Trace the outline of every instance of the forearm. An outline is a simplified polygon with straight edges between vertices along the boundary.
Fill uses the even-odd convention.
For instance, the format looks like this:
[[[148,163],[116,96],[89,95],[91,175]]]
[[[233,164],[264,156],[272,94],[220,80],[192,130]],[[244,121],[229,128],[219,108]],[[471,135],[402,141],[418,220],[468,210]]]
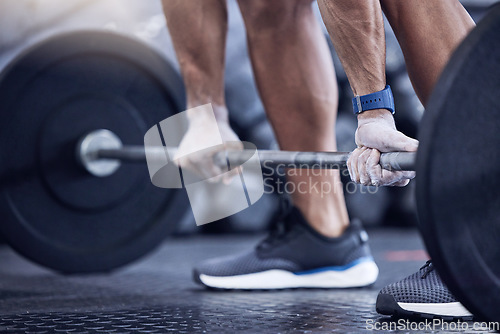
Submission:
[[[333,43],[345,70],[352,88],[354,95],[366,95],[383,90],[386,86],[385,69],[385,34],[381,8],[379,0],[319,0],[321,12]],[[358,147],[350,155],[347,165],[352,180],[367,185],[389,185],[404,186],[416,175],[412,172],[392,172],[382,170],[379,164],[380,152],[407,151],[416,151],[418,147],[418,142],[396,130],[393,117],[390,111],[386,109],[376,109],[362,112],[358,114],[358,127],[355,134],[355,140]]]
[[[347,75],[354,95],[364,95],[376,92],[384,89],[386,85],[385,68],[385,36],[383,18],[379,0],[363,0],[351,1],[329,0],[318,1],[322,16],[336,51]],[[392,119],[390,112],[384,109],[364,112],[359,115],[358,119],[378,117],[388,118]]]
[[[168,28],[174,45],[186,89],[188,109],[212,102],[217,120],[227,120],[227,111],[224,100],[224,75],[225,47],[227,31],[227,9],[226,0],[162,0]]]
[[[382,90],[385,86],[385,34],[384,34],[382,13],[379,0],[358,0],[354,1],[320,0],[319,4],[322,16],[336,50],[348,77],[353,91],[354,95],[363,95]]]

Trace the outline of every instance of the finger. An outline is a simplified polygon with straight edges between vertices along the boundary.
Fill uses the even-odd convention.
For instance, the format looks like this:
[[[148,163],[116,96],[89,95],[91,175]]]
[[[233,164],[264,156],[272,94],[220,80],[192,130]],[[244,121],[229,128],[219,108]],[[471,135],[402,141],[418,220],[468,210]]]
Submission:
[[[244,149],[244,147],[243,142],[239,141],[228,141],[223,143],[226,150],[235,150],[239,151]],[[236,165],[232,163],[229,163],[229,168],[231,168],[231,171],[234,171],[236,167],[239,167],[239,171],[242,172],[243,170],[243,165],[241,164]],[[228,181],[230,181],[234,176],[238,174],[238,171],[234,172],[233,172],[228,175]],[[248,158],[250,158],[250,155],[248,155]]]
[[[397,171],[391,171],[383,169],[382,170],[382,176],[380,180],[380,185],[383,186],[390,186],[397,182],[401,181],[402,177],[401,178],[401,173]]]
[[[175,164],[179,167],[181,167],[181,163],[183,158],[186,158],[184,157],[179,157],[177,153],[176,153],[173,159],[172,160],[174,163]]]
[[[404,178],[409,179],[410,179],[410,180],[415,178],[416,176],[416,172],[414,171],[404,171],[400,172],[402,173]]]
[[[349,176],[352,182],[353,180],[354,182],[353,173],[352,167],[353,161],[352,153],[351,153],[346,163],[346,166],[349,173]]]
[[[199,157],[204,160],[196,164],[198,168],[204,170],[202,171],[209,183],[215,183],[219,182],[223,179],[223,175],[227,170],[227,166],[222,167],[215,164],[213,160],[213,155],[217,152],[212,152]]]
[[[359,155],[363,152],[360,148],[356,148],[351,154],[348,160],[348,168],[351,178],[353,182],[359,183],[360,179],[359,181],[358,165],[357,163]]]
[[[174,163],[179,167],[182,169],[192,170],[193,172],[193,167],[191,166],[187,156],[182,156],[184,157],[176,158],[175,157]]]
[[[390,186],[403,187],[409,184],[409,183],[415,176],[415,172],[411,172],[403,171],[402,172],[398,172],[398,175],[400,179],[399,181],[394,182],[388,186]]]
[[[187,155],[179,159],[181,167],[190,171],[194,173],[199,177],[213,183],[220,181],[222,172],[220,168],[213,163],[210,155],[203,152],[196,152]]]
[[[410,180],[408,179],[404,179],[402,180],[397,182],[391,185],[392,186],[399,187],[403,187],[409,184]]]
[[[237,177],[240,175],[241,171],[241,167],[238,167],[234,168],[224,175],[222,180],[225,185],[229,185],[232,182],[233,178]]]
[[[216,172],[212,171],[211,167],[205,164],[198,161],[191,161],[188,166],[189,170],[193,172],[201,178],[208,181],[212,183],[217,182],[217,176],[218,174]]]
[[[213,164],[209,170],[207,170],[209,177],[207,178],[208,182],[212,183],[216,183],[222,181],[223,179],[223,174],[224,172],[219,168],[214,165]]]
[[[371,185],[371,180],[367,172],[367,161],[370,155],[371,151],[371,149],[363,148],[363,152],[359,155],[358,160],[358,170],[360,181],[360,183],[366,186]]]
[[[383,169],[382,170],[382,175],[381,184],[379,185],[390,186],[395,186],[396,184],[400,184],[403,186],[408,184],[409,180],[413,178],[413,176],[412,172],[394,171],[390,171]]]
[[[369,157],[367,160],[367,172],[369,177],[371,181],[371,185],[376,186],[380,186],[382,175],[382,168],[379,163],[380,163],[380,153],[377,149],[372,149]]]
[[[205,179],[206,175],[203,174],[203,170],[199,170],[199,169],[196,164],[193,164],[190,160],[188,155],[174,159],[175,163],[182,171],[184,180]]]
[[[218,182],[221,181],[226,185],[230,184],[233,178],[238,175],[238,170],[229,164],[229,167],[227,164],[221,165],[216,164],[214,160],[215,155],[228,149],[233,150],[237,150],[235,149],[241,150],[243,147],[241,142],[231,142],[230,146],[226,145],[230,142],[225,142],[223,148],[212,152],[208,154],[206,158],[209,163],[209,170],[212,175],[216,175],[220,176],[208,181],[214,182],[214,180]],[[225,163],[228,160],[224,159]]]

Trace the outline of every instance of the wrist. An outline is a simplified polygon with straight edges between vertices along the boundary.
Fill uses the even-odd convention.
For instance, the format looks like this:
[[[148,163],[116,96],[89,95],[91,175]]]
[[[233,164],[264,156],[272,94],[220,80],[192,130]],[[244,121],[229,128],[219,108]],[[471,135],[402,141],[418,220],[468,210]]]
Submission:
[[[225,123],[229,124],[229,114],[226,106],[214,104],[212,102],[212,105],[215,117],[217,122],[220,123]]]
[[[353,112],[357,115],[371,110],[382,109],[386,109],[394,115],[395,109],[394,99],[391,88],[388,84],[383,90],[375,92],[361,96],[357,95],[352,100],[353,108]]]
[[[356,96],[361,96],[366,95],[383,90],[386,86],[385,80],[380,82],[372,83],[368,83],[365,85],[351,85],[351,89],[355,97]]]
[[[211,120],[215,119],[216,123],[225,123],[229,124],[229,118],[228,111],[226,107],[222,105],[218,105],[214,103],[204,105],[195,107],[188,105],[187,118],[190,124],[204,123]]]
[[[371,110],[368,110],[358,114],[357,113],[358,127],[366,123],[379,122],[394,124],[394,119],[393,115],[389,110],[385,109],[375,109]]]

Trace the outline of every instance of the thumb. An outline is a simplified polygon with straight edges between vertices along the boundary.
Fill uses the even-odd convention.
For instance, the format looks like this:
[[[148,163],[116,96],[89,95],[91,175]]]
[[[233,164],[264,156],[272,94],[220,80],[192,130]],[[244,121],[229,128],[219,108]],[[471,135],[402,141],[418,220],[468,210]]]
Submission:
[[[389,131],[384,136],[380,138],[382,142],[379,142],[378,149],[382,152],[387,152],[404,151],[413,152],[417,151],[419,143],[416,139],[409,137],[398,131]]]

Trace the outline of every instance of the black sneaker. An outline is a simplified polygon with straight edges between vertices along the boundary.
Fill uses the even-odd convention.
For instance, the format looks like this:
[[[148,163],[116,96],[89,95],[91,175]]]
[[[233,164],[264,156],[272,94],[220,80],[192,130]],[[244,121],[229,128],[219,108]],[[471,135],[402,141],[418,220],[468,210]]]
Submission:
[[[359,222],[353,222],[339,238],[324,237],[310,227],[298,209],[293,207],[284,219],[282,224],[277,225],[282,227],[273,232],[252,250],[238,255],[227,256],[206,261],[194,269],[194,280],[208,287],[223,289],[275,289],[298,288],[346,288],[367,286],[372,284],[376,281],[378,274],[378,268],[372,257],[367,242],[369,238]]]
[[[377,298],[376,307],[377,312],[384,315],[389,315],[397,317],[414,318],[427,318],[429,319],[438,318],[446,320],[472,320],[472,314],[459,302],[455,298],[441,280],[431,261],[428,261],[418,272],[398,282],[388,285],[381,290]]]

